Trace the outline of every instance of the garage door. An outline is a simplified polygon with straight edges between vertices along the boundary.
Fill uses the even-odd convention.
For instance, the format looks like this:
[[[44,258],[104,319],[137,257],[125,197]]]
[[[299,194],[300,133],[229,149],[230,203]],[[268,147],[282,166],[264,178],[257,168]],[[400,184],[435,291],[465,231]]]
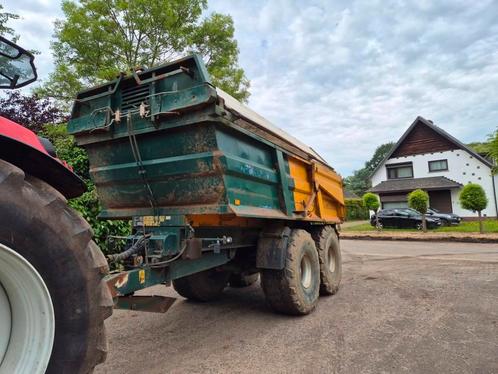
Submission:
[[[407,202],[405,201],[401,201],[397,202],[383,202],[382,205],[383,209],[388,209],[403,208],[407,208],[408,206]]]
[[[430,207],[438,210],[445,213],[452,213],[452,207],[451,194],[449,190],[441,190],[439,191],[429,191]]]

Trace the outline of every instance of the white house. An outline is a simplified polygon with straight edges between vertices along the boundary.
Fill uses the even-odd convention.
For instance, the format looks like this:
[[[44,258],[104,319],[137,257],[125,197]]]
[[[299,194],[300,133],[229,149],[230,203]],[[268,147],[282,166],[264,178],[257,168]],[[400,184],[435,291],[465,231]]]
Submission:
[[[372,187],[370,191],[379,194],[383,208],[407,207],[407,193],[419,188],[428,192],[430,200],[430,206],[444,212],[451,212],[464,217],[477,217],[477,213],[465,210],[460,206],[458,196],[463,185],[470,183],[476,183],[482,186],[488,198],[488,206],[483,212],[483,216],[498,217],[498,176],[492,174],[492,163],[428,120],[421,117],[417,117],[386,157],[377,167],[371,175]]]

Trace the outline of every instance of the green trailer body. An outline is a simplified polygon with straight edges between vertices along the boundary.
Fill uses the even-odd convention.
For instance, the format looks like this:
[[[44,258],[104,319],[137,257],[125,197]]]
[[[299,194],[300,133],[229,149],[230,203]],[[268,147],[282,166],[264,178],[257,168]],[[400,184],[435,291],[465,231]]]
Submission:
[[[163,283],[221,265],[242,267],[245,271],[284,266],[278,253],[256,258],[255,250],[264,230],[278,223],[289,226],[301,227],[340,223],[344,217],[344,204],[341,178],[316,152],[276,127],[213,85],[200,56],[193,55],[169,64],[119,77],[112,82],[81,92],[76,99],[67,130],[88,153],[91,173],[103,209],[100,216],[105,219],[133,219],[134,233],[126,240],[130,248],[146,235],[146,245],[127,257],[126,271],[112,276],[109,283],[114,296],[123,296],[157,283]]]

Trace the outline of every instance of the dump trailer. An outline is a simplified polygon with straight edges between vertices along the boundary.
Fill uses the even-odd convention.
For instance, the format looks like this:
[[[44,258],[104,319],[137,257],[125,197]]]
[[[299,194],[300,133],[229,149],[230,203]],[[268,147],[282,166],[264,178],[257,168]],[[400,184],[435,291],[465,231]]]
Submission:
[[[337,226],[343,220],[345,212],[341,177],[314,150],[280,129],[220,89],[213,86],[201,56],[193,55],[165,65],[120,76],[116,80],[78,93],[67,129],[88,153],[91,173],[102,206],[101,217],[107,219],[131,219],[133,228],[120,253],[108,256],[109,260],[119,262],[123,270],[107,276],[107,282],[117,308],[165,312],[173,302],[172,298],[135,296],[133,292],[159,284],[172,285],[181,296],[203,302],[218,298],[226,286],[239,287],[251,284],[261,275],[261,284],[269,306],[279,312],[298,315],[312,312],[320,295],[330,295],[337,291],[341,276],[341,259]]]
[[[166,65],[119,76],[116,80],[80,93],[74,104],[68,130],[88,153],[91,173],[102,205],[101,218],[131,220],[133,232],[127,237],[110,237],[120,247],[106,258],[93,240],[91,227],[66,201],[84,194],[86,186],[67,164],[57,158],[50,143],[21,125],[0,116],[0,373],[55,373],[88,374],[107,357],[107,343],[104,321],[117,308],[164,312],[173,304],[174,298],[135,295],[135,291],[159,284],[172,285],[183,297],[203,302],[218,298],[226,287],[243,287],[254,283],[261,274],[261,284],[269,305],[276,311],[289,314],[307,314],[313,310],[320,296],[337,292],[341,276],[341,258],[337,226],[345,216],[341,179],[316,152],[284,132],[212,84],[201,57],[194,55]],[[33,54],[0,36],[0,89],[21,88],[37,79]],[[118,270],[109,273],[109,261]]]

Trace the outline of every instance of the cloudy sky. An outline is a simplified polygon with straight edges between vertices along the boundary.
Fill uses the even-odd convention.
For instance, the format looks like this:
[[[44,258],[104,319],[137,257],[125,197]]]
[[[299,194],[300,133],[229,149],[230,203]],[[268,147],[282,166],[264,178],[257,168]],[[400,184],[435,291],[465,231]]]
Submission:
[[[354,1],[230,0],[210,0],[209,10],[233,15],[240,52],[240,63],[251,82],[250,106],[268,119],[314,148],[344,176],[361,167],[380,143],[397,140],[418,114],[431,120],[464,142],[483,140],[498,126],[498,3],[491,1],[440,1],[418,0],[411,1],[365,0]],[[11,24],[21,36],[22,46],[43,51],[36,59],[40,76],[45,77],[53,69],[49,47],[54,19],[62,16],[57,0],[3,0],[6,10],[20,14],[22,19]]]

